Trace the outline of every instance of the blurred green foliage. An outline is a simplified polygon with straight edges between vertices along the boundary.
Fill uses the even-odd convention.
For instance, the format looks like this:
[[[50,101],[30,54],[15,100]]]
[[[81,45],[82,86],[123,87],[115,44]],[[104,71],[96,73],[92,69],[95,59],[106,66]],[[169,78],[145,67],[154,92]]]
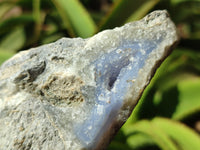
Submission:
[[[87,38],[102,30],[122,25],[127,22],[137,20],[141,18],[151,11],[158,9],[167,9],[172,19],[175,23],[181,39],[179,44],[169,57],[167,58],[158,70],[150,84],[146,89],[138,104],[134,110],[131,116],[121,129],[108,148],[110,150],[123,150],[121,149],[132,150],[160,149],[167,150],[195,150],[200,149],[200,54],[200,0],[0,0],[0,64],[4,61],[20,50],[52,42],[62,37],[80,37]]]

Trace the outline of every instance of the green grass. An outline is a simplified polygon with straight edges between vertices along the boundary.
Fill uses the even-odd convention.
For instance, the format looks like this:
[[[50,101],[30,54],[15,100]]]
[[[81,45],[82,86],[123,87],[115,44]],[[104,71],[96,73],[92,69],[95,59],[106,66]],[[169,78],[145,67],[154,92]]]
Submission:
[[[150,84],[145,91],[139,103],[136,107],[131,116],[111,143],[108,150],[119,150],[123,149],[130,150],[158,149],[171,150],[182,149],[186,150],[195,149],[200,149],[199,129],[194,125],[199,122],[200,110],[200,45],[200,0],[113,0],[103,2],[91,0],[2,0],[0,3],[0,64],[5,61],[20,50],[26,49],[55,41],[62,37],[78,37],[87,38],[102,30],[122,25],[128,22],[140,19],[148,13],[157,9],[167,9],[172,19],[175,23],[181,39],[179,44],[169,57],[165,61],[158,70]]]

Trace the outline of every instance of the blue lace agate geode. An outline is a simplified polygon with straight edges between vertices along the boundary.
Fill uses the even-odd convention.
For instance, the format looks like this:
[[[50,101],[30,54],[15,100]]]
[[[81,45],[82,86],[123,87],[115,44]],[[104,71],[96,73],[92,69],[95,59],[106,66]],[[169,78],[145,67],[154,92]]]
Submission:
[[[144,89],[150,81],[156,69],[163,60],[169,53],[172,46],[177,42],[178,38],[174,24],[170,19],[166,11],[155,11],[145,17],[139,21],[129,23],[121,27],[101,32],[88,39],[75,38],[73,39],[65,38],[61,39],[56,42],[16,54],[15,56],[3,64],[0,69],[0,149],[37,149],[46,150],[53,149],[71,150],[88,149],[101,150],[106,148],[113,136],[127,119],[138,101]],[[20,146],[19,141],[24,141]]]

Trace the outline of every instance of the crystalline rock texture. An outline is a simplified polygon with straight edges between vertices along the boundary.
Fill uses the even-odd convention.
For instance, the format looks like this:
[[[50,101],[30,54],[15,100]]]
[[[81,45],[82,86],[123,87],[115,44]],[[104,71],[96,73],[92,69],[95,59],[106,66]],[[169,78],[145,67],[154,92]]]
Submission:
[[[177,41],[178,38],[175,26],[169,17],[166,11],[154,11],[139,21],[129,23],[123,26],[110,30],[106,30],[86,39],[76,38],[63,38],[53,43],[42,46],[25,51],[20,52],[4,63],[0,68],[0,149],[15,150],[20,150],[24,149],[29,150],[78,150],[82,149],[95,150],[101,150],[106,148],[114,135],[128,118],[140,97],[144,89],[150,81],[156,69],[168,54]]]

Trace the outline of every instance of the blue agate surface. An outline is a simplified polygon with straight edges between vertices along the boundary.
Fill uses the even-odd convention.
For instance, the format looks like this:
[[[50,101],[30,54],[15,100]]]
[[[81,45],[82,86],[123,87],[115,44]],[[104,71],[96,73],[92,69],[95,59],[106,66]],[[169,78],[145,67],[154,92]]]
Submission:
[[[162,41],[160,40],[156,41],[147,41],[130,43],[124,44],[113,50],[109,53],[107,53],[101,56],[90,65],[95,65],[95,76],[96,80],[95,99],[95,104],[92,109],[90,117],[86,120],[81,125],[75,126],[75,129],[77,136],[85,145],[89,147],[95,143],[102,135],[104,130],[109,126],[112,121],[112,118],[115,118],[123,103],[125,95],[132,84],[131,80],[136,79],[139,71],[144,65],[147,58],[152,51],[157,48],[157,44],[158,44]]]

